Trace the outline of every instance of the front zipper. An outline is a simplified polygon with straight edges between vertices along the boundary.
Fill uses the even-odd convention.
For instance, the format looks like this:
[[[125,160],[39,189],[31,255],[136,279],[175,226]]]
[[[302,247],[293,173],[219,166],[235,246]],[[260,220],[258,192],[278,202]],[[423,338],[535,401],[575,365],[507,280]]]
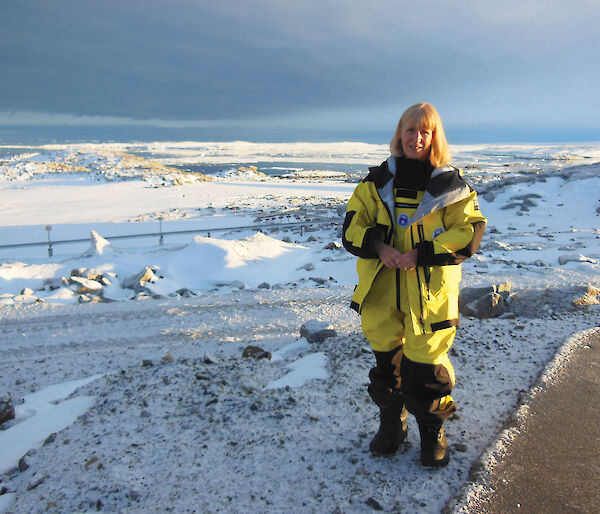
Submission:
[[[396,270],[396,296],[397,310],[401,312],[401,298],[400,277],[400,271],[397,267]]]
[[[431,275],[428,267],[424,265],[423,268],[423,272],[427,289],[427,299],[429,302],[430,298],[430,275]],[[424,242],[425,240],[424,229],[423,225],[419,224],[418,227],[419,236],[420,242]]]
[[[416,271],[416,275],[418,287],[420,303],[421,308],[420,319],[421,324],[423,331],[425,330],[424,319],[424,303],[419,272],[418,265],[415,270]],[[413,230],[413,224],[410,227],[410,232],[412,248],[415,249],[416,247],[414,239]]]

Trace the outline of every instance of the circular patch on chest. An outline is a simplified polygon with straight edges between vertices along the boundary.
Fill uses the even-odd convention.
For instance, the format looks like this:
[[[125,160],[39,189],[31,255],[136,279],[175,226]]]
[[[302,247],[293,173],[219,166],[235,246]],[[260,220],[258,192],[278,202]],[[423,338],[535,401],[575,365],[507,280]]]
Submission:
[[[398,218],[398,225],[404,227],[408,226],[410,218],[405,214],[401,214]]]

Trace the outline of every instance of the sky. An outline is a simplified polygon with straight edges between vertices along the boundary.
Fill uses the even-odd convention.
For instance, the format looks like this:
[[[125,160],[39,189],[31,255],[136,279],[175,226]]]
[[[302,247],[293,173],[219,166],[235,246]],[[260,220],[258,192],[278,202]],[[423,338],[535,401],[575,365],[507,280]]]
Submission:
[[[450,142],[512,141],[600,141],[600,103],[597,98],[600,73],[596,52],[600,45],[600,0],[457,1],[407,2],[400,0],[252,0],[169,0],[113,0],[3,1],[0,37],[0,141],[30,131],[98,137],[153,137],[160,134],[181,138],[273,140],[389,140],[404,109],[420,100],[433,103],[441,114]]]

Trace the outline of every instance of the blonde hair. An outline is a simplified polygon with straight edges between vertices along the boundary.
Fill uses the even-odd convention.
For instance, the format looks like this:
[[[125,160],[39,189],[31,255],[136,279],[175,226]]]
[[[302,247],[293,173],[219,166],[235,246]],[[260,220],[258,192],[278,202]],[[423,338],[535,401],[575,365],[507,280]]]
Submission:
[[[419,103],[411,106],[403,113],[400,119],[395,133],[390,143],[391,154],[396,157],[403,156],[401,137],[402,129],[409,124],[419,128],[424,128],[432,131],[432,140],[429,157],[429,160],[434,167],[441,167],[448,164],[451,160],[451,156],[449,146],[445,134],[440,116],[434,107],[428,103]]]

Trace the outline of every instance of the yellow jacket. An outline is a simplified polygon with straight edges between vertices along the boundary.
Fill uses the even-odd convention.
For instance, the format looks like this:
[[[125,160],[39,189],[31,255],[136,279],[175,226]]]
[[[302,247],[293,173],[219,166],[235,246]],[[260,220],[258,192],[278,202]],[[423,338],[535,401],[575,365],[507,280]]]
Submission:
[[[357,264],[358,282],[350,306],[361,313],[361,305],[383,265],[375,249],[375,243],[382,241],[404,252],[417,248],[417,269],[405,272],[396,269],[397,307],[406,314],[405,322],[416,335],[428,333],[458,325],[458,297],[461,274],[460,263],[478,250],[487,220],[480,212],[476,193],[464,181],[457,169],[449,166],[434,169],[425,191],[412,191],[394,186],[396,159],[391,157],[381,165],[370,169],[369,175],[358,185],[349,201],[343,229],[343,244],[349,252],[359,257]]]

